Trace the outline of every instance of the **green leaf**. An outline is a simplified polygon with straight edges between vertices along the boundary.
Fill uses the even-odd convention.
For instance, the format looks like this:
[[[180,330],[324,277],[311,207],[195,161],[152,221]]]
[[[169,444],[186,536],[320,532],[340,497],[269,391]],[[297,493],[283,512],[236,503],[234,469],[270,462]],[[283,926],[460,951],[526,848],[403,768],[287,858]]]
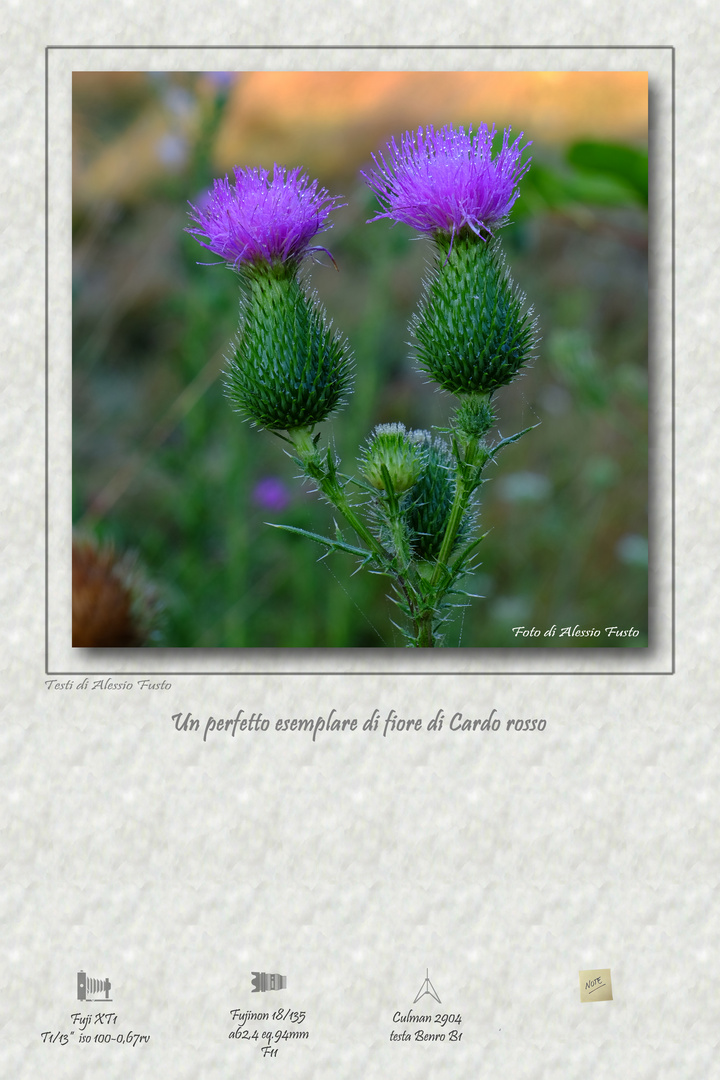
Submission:
[[[585,172],[605,175],[623,183],[632,191],[637,199],[647,207],[648,201],[648,152],[623,145],[589,140],[577,142],[570,147],[567,153],[568,163]]]
[[[540,425],[538,422],[538,424],[532,425],[513,435],[503,439],[490,450],[490,459],[494,460],[496,453],[505,446],[516,442],[526,434]]]
[[[321,535],[298,527],[275,523],[265,523],[269,526],[296,534],[312,540],[325,546],[331,551],[338,550],[360,557],[365,560],[372,557],[372,553],[341,540],[328,538]]]
[[[485,533],[476,539],[470,542],[460,553],[453,564],[453,573],[459,574],[471,556],[477,549],[481,543],[489,533]]]
[[[558,170],[537,162],[523,182],[523,199],[517,203],[529,212],[538,212],[546,209],[561,210],[571,204],[606,206],[624,206],[639,202],[647,206],[648,194],[648,155],[630,148],[608,144],[584,142],[574,144],[567,153],[567,162],[574,167],[572,172]]]

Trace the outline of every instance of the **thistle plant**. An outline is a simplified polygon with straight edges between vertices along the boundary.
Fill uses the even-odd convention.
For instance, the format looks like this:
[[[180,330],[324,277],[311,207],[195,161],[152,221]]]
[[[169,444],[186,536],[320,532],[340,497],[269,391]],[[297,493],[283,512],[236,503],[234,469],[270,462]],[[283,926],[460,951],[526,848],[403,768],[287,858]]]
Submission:
[[[384,219],[408,224],[431,241],[433,252],[418,309],[410,322],[418,368],[458,400],[446,428],[436,433],[408,430],[400,423],[377,426],[359,450],[355,475],[344,472],[332,445],[323,445],[318,425],[347,403],[351,390],[352,357],[347,341],[330,324],[304,273],[308,255],[328,249],[316,243],[317,236],[332,227],[328,215],[342,203],[299,170],[235,169],[235,182],[216,180],[202,207],[191,207],[191,235],[238,272],[241,289],[240,321],[227,373],[227,395],[244,418],[284,439],[295,462],[344,523],[331,538],[290,526],[275,526],[305,536],[331,552],[348,552],[365,568],[389,579],[389,595],[405,618],[399,627],[409,647],[442,646],[449,616],[472,600],[460,585],[478,565],[478,496],[486,467],[501,450],[531,429],[494,442],[489,438],[497,419],[492,399],[533,359],[537,340],[534,316],[513,281],[496,233],[507,222],[529,164],[520,137],[511,143],[508,129],[495,156],[492,151],[497,132],[483,124],[475,132],[451,126],[407,132],[398,146],[394,138],[363,178],[378,200],[381,210],[369,223]]]

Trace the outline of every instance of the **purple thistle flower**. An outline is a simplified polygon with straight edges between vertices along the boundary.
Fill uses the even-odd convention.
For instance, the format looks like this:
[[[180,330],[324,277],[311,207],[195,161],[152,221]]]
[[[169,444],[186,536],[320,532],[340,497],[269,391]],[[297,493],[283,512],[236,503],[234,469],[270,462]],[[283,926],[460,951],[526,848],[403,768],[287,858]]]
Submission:
[[[432,126],[403,134],[400,149],[394,138],[388,145],[388,160],[381,154],[372,157],[378,169],[361,174],[384,208],[371,221],[387,218],[403,222],[425,233],[446,232],[453,236],[466,226],[481,238],[507,221],[508,215],[519,194],[518,184],[529,168],[530,160],[520,160],[529,143],[523,149],[519,145],[522,134],[510,145],[510,128],[504,130],[502,146],[496,156],[492,158],[492,145],[497,130],[482,123],[476,133],[448,125],[436,131]]]
[[[200,244],[225,260],[231,267],[238,269],[244,264],[299,263],[303,257],[311,252],[322,250],[332,257],[325,247],[310,245],[310,241],[320,232],[333,226],[326,221],[330,211],[343,204],[312,180],[298,167],[289,172],[275,164],[271,179],[266,169],[234,168],[235,184],[231,185],[228,177],[217,179],[199,207],[191,204],[190,216],[198,226],[186,229]]]

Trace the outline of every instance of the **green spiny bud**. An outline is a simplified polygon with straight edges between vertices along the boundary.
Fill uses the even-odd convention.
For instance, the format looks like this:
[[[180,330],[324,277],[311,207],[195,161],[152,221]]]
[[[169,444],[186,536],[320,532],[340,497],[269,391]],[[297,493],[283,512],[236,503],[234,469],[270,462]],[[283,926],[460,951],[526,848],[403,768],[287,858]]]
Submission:
[[[242,301],[237,343],[227,374],[227,394],[240,411],[259,426],[272,430],[282,430],[309,427],[326,419],[330,413],[343,404],[350,387],[351,356],[346,342],[326,321],[324,312],[314,295],[308,295],[294,275],[273,273],[270,269],[266,272],[256,271],[246,276],[246,291]]]
[[[364,449],[361,465],[362,473],[371,485],[380,490],[385,490],[387,486],[386,474],[388,476],[396,493],[405,492],[414,485],[420,475],[423,466],[425,454],[423,432],[408,432],[402,423],[380,425],[376,427]]]
[[[453,424],[461,434],[470,439],[480,439],[493,427],[497,418],[488,397],[483,395],[469,395],[463,397],[453,417]]]
[[[426,280],[421,308],[412,321],[411,328],[418,342],[417,355],[420,367],[445,389],[456,394],[488,394],[509,383],[523,366],[532,358],[537,339],[532,309],[524,310],[524,298],[513,282],[498,244],[462,234],[455,237],[452,245],[438,241],[439,252],[436,265]]]
[[[413,536],[413,548],[418,558],[429,561],[436,559],[440,552],[456,492],[456,481],[453,456],[447,444],[442,439],[433,439],[428,433],[423,433],[425,437],[425,462],[423,471],[407,497],[407,522]],[[466,539],[473,524],[474,514],[470,511],[461,526],[453,548]]]

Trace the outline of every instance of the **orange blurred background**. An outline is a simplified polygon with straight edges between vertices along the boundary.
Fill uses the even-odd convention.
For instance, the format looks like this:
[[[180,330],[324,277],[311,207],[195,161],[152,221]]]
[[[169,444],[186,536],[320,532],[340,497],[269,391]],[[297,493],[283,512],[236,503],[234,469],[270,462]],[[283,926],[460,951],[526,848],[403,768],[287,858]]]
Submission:
[[[301,165],[316,176],[352,176],[390,136],[427,123],[495,124],[500,128],[510,125],[536,143],[561,144],[584,137],[646,144],[648,119],[648,80],[646,72],[482,72],[255,72],[219,73],[229,78],[227,110],[210,152],[217,171],[226,173],[236,165]],[[209,97],[217,91],[210,73],[194,83],[195,93],[146,106],[124,132],[105,146],[83,125],[81,110],[77,110],[73,136],[74,166],[74,195],[77,205],[103,198],[132,199],[168,167],[157,148],[171,131],[180,140],[194,141],[201,126],[204,93]],[[76,72],[72,78],[75,103],[128,99],[146,92],[148,72]],[[184,73],[174,73],[181,86]]]

